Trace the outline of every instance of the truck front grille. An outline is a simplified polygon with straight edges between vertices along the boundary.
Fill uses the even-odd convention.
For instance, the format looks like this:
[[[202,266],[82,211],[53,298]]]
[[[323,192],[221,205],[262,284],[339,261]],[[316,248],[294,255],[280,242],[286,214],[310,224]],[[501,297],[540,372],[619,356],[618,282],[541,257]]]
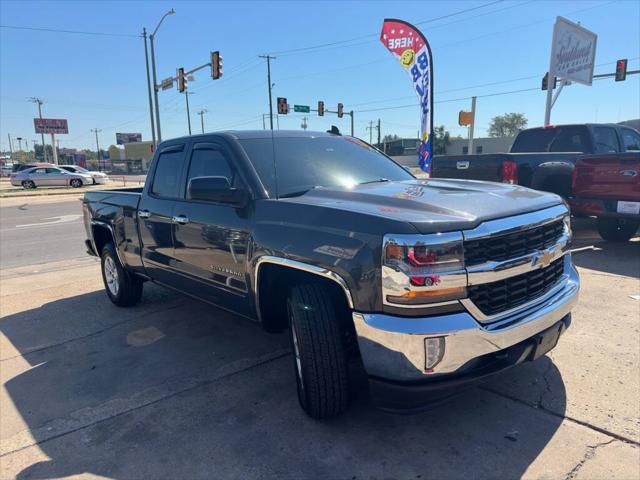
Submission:
[[[471,266],[485,263],[489,261],[502,261],[531,253],[554,245],[562,235],[564,230],[563,222],[561,219],[544,225],[509,234],[502,235],[491,238],[483,238],[465,241],[464,248],[465,262],[467,266]]]
[[[469,297],[475,305],[484,315],[492,316],[524,304],[546,293],[560,280],[564,269],[564,260],[561,258],[551,263],[548,267],[536,270],[495,282],[469,287],[467,289]]]

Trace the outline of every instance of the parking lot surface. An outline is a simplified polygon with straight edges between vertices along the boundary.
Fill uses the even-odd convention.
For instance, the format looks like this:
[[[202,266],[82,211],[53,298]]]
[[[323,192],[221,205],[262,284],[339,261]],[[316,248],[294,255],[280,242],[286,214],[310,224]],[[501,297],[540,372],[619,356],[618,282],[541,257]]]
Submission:
[[[146,283],[143,301],[132,309],[120,309],[111,304],[103,291],[98,261],[83,255],[82,231],[66,241],[79,242],[63,259],[50,260],[34,254],[34,262],[2,267],[0,297],[0,375],[3,386],[0,396],[0,458],[2,478],[102,477],[107,478],[338,478],[342,479],[431,478],[534,478],[563,479],[640,478],[640,241],[617,244],[601,242],[587,219],[576,222],[575,261],[582,279],[581,299],[573,315],[573,324],[549,355],[509,371],[420,414],[396,415],[374,409],[364,392],[358,390],[347,414],[321,423],[307,418],[297,404],[291,356],[287,336],[267,334],[258,326],[210,306]],[[11,228],[16,218],[2,215],[2,228]]]

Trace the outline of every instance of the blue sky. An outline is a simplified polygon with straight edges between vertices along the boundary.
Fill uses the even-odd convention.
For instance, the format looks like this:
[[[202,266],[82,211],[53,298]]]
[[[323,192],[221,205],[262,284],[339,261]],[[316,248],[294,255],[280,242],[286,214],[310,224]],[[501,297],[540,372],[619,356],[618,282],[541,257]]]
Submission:
[[[470,108],[470,96],[477,95],[477,136],[483,136],[492,116],[510,112],[523,112],[533,127],[543,122],[545,93],[539,90],[486,97],[482,96],[539,87],[541,77],[547,69],[554,16],[562,15],[597,33],[596,73],[613,72],[617,58],[629,58],[629,70],[640,68],[640,1],[535,1],[323,2],[46,2],[0,1],[0,25],[138,35],[144,26],[151,30],[165,11],[173,7],[177,14],[166,19],[157,35],[156,48],[159,78],[174,75],[176,67],[193,67],[208,61],[210,50],[219,50],[224,58],[224,78],[213,82],[207,70],[199,73],[189,87],[195,94],[190,98],[194,133],[200,130],[198,110],[206,107],[205,130],[262,128],[261,114],[268,112],[266,65],[257,55],[270,52],[278,58],[271,63],[275,97],[284,95],[290,103],[313,105],[323,99],[327,109],[342,101],[346,110],[355,109],[355,135],[368,139],[367,122],[382,119],[382,134],[416,135],[419,125],[419,111],[408,76],[378,40],[383,18],[397,17],[418,25],[433,48],[435,100],[434,124],[445,125],[452,135],[466,135],[466,129],[457,125],[458,110]],[[95,147],[93,128],[101,128],[101,145],[115,144],[115,132],[142,132],[144,139],[150,139],[143,40],[129,36],[86,35],[0,28],[0,149],[8,148],[7,133],[36,140],[33,127],[36,106],[25,99],[33,95],[44,99],[43,116],[69,119],[70,134],[60,136],[61,147]],[[613,122],[640,117],[640,74],[619,83],[608,79],[595,81],[592,87],[576,85],[565,88],[553,110],[552,123],[585,122]],[[163,139],[187,134],[184,96],[175,90],[160,92]],[[312,113],[308,117],[309,129],[325,130],[333,124],[348,132],[350,119],[327,115],[321,119]],[[301,114],[280,117],[280,128],[300,128]],[[350,42],[293,52],[285,51],[356,38]],[[439,20],[433,19],[482,5],[488,6]]]

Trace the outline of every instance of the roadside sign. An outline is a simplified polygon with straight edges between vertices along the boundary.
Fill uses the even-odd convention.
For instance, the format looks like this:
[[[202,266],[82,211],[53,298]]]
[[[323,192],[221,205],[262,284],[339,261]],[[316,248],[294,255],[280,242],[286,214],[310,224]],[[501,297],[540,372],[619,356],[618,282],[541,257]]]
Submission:
[[[306,105],[294,105],[294,112],[307,113],[311,112],[310,111],[310,107]]]
[[[142,137],[141,133],[116,133],[116,144],[121,145],[131,143],[142,142]]]
[[[596,34],[562,17],[558,17],[554,26],[550,64],[549,75],[587,85],[592,84],[597,38]]]
[[[163,80],[162,79],[161,85],[161,89],[163,90],[167,90],[172,88],[173,86],[173,77],[170,77]]]
[[[58,119],[34,118],[35,133],[40,134],[68,134],[68,126],[67,119]]]

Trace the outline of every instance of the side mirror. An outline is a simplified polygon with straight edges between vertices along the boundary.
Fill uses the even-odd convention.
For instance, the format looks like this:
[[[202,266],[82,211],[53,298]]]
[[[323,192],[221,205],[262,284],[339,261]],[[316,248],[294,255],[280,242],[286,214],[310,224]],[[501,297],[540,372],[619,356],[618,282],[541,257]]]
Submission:
[[[236,206],[243,206],[246,202],[248,197],[246,191],[231,187],[229,180],[225,177],[215,177],[195,177],[190,180],[188,186],[188,199],[221,203],[225,203]]]

